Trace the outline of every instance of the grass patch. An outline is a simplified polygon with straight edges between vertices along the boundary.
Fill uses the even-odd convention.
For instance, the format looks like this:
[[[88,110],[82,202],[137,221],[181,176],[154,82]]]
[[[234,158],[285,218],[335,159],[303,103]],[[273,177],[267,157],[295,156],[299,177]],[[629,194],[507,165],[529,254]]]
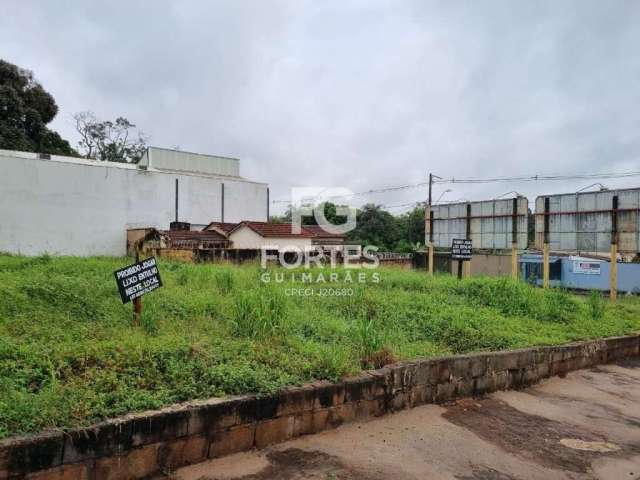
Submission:
[[[0,254],[0,438],[55,427],[85,426],[97,420],[192,399],[252,392],[265,395],[287,385],[319,379],[335,380],[364,368],[377,367],[391,361],[444,354],[555,344],[640,330],[640,298],[621,298],[614,307],[596,293],[584,297],[557,290],[545,291],[503,278],[476,278],[460,281],[448,275],[429,278],[422,273],[380,268],[380,283],[359,284],[356,271],[352,283],[316,284],[313,288],[351,288],[353,296],[286,296],[286,289],[311,287],[281,270],[271,270],[271,284],[260,282],[261,271],[257,266],[201,265],[159,261],[164,287],[144,297],[141,326],[132,327],[132,306],[121,304],[111,272],[131,262],[124,258],[19,257]]]

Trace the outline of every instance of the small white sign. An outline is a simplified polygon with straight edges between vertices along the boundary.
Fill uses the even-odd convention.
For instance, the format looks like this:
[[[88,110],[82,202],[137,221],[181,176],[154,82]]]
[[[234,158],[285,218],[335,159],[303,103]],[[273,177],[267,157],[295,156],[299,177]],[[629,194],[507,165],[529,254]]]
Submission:
[[[573,263],[573,273],[578,274],[596,275],[600,275],[601,271],[600,262],[592,262],[580,260],[575,260]]]

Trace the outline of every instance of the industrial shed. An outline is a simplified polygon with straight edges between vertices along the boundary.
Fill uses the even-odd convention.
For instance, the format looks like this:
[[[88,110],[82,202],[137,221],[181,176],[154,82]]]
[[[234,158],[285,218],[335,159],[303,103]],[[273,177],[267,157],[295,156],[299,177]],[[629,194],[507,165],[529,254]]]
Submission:
[[[238,222],[245,220],[263,222],[268,220],[268,184],[248,180],[240,176],[240,162],[236,159],[150,147],[139,164],[125,164],[26,152],[0,150],[0,251],[29,255],[45,253],[76,256],[107,255],[121,256],[126,253],[126,230],[152,228],[160,230],[176,220],[188,222],[200,230],[212,220]]]
[[[223,235],[215,231],[194,231],[187,229],[158,230],[154,228],[145,229],[143,235],[136,235],[136,230],[128,231],[128,251],[130,255],[135,254],[136,250],[147,255],[155,255],[161,257],[201,262],[225,258],[230,241]]]

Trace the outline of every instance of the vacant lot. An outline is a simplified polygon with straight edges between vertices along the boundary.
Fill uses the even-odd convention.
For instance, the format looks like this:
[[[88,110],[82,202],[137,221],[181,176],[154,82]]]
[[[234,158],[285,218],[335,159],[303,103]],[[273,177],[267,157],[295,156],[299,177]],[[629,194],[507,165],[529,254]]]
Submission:
[[[81,425],[132,411],[154,408],[183,400],[250,392],[269,393],[284,385],[301,383],[315,379],[333,379],[393,360],[453,353],[559,343],[640,330],[640,298],[622,298],[614,308],[597,296],[578,297],[558,290],[545,291],[505,279],[484,278],[459,281],[447,275],[430,279],[424,273],[379,268],[380,281],[358,284],[356,271],[352,283],[317,284],[313,287],[352,288],[353,296],[286,296],[286,289],[310,286],[286,272],[283,283],[275,282],[276,270],[271,271],[271,284],[260,281],[263,273],[257,266],[193,265],[174,262],[159,262],[165,287],[144,297],[144,313],[140,327],[132,326],[131,305],[121,305],[112,272],[131,262],[127,259],[26,257],[0,256],[0,437],[52,427]]]

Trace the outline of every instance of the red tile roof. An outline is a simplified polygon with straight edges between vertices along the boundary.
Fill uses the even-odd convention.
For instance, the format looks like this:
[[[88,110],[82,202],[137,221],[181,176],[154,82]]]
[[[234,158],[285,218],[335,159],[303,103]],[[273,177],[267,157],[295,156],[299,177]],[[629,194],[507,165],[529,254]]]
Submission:
[[[331,238],[342,239],[347,237],[343,234],[336,234],[325,231],[322,227],[316,225],[312,226],[304,225],[300,234],[293,234],[293,225],[290,223],[272,223],[264,222],[244,221],[239,223],[217,222],[212,222],[205,227],[204,231],[213,231],[214,228],[228,235],[241,225],[247,226],[263,237],[302,237],[306,238],[310,237]]]
[[[305,225],[304,228],[312,233],[315,237],[330,238],[346,238],[346,234],[340,234],[332,233],[328,232],[318,225]]]
[[[300,233],[293,233],[293,225],[289,223],[282,223],[282,224],[262,222],[249,222],[245,221],[240,223],[232,230],[230,232],[239,228],[242,226],[246,226],[254,231],[263,237],[297,237],[310,238],[314,237],[314,234],[306,229],[306,227],[302,228]]]
[[[216,228],[226,233],[227,234],[236,227],[237,227],[238,223],[218,222],[212,222],[204,228],[203,231],[207,231],[213,229],[211,228]]]
[[[172,242],[179,241],[190,241],[213,242],[227,242],[226,238],[215,231],[199,231],[177,230],[163,230],[158,232],[164,236],[168,237]]]

